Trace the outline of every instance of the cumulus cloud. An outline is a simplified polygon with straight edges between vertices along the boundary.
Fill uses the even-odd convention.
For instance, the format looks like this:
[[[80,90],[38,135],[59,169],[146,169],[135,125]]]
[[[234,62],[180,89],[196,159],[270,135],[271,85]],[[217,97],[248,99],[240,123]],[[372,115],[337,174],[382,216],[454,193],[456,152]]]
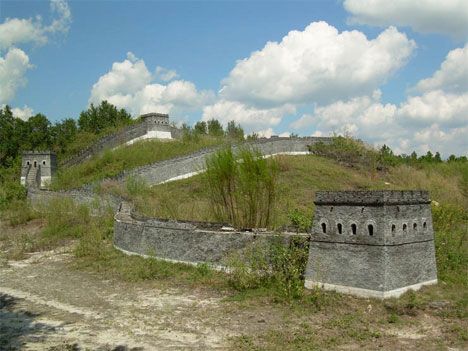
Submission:
[[[314,128],[317,134],[323,135],[332,133],[351,134],[377,145],[387,144],[399,153],[408,153],[414,150],[424,153],[428,150],[439,151],[447,157],[450,153],[467,154],[468,144],[466,137],[468,129],[468,90],[463,79],[454,79],[451,75],[457,72],[463,76],[464,68],[457,67],[457,65],[467,66],[462,58],[465,53],[465,48],[452,50],[436,72],[429,78],[421,80],[413,90],[422,91],[420,95],[410,96],[398,106],[393,104],[382,104],[381,99],[381,93],[377,90],[370,96],[366,95],[346,100],[337,101],[327,105],[317,106],[311,114],[306,114],[290,125],[295,129]]]
[[[395,130],[396,106],[392,104],[383,104],[380,102],[381,92],[377,90],[370,96],[364,96],[358,97],[345,101],[340,100],[328,105],[316,107],[313,114],[306,114],[291,124],[291,127],[298,130],[313,126],[319,131],[321,135],[329,133],[348,134],[359,136],[366,136],[365,139],[371,141],[392,136],[401,130]]]
[[[25,74],[32,66],[29,61],[29,58],[23,50],[16,48],[11,48],[4,57],[0,57],[0,104],[7,103],[14,97],[17,90],[26,85],[27,81]]]
[[[369,25],[382,26],[394,25],[399,26],[408,26],[416,31],[426,33],[441,33],[464,39],[468,39],[468,2],[465,0],[445,0],[441,1],[427,0],[394,0],[390,1],[386,0],[345,0],[343,6],[352,15],[351,19],[351,23],[369,24]]]
[[[0,50],[4,50],[16,45],[27,43],[32,43],[38,45],[42,45],[47,43],[49,34],[60,33],[66,33],[69,29],[71,21],[71,13],[67,2],[60,0],[51,0],[51,10],[56,16],[50,25],[43,25],[41,16],[37,16],[34,18],[25,19],[11,18],[7,18],[4,23],[0,24]]]
[[[441,90],[434,90],[419,96],[409,97],[400,107],[398,112],[400,116],[404,117],[406,122],[413,122],[419,125],[425,125],[433,123],[437,123],[449,127],[459,127],[468,124],[468,91],[463,94],[457,94],[447,93]]]
[[[11,110],[14,117],[19,118],[26,121],[27,120],[33,115],[34,110],[26,105],[21,108],[15,107],[17,108],[12,108]]]
[[[179,76],[175,70],[171,70],[157,65],[155,73],[156,77],[156,78],[164,82],[167,82],[179,77]]]
[[[213,102],[214,98],[214,93],[210,91],[199,91],[193,83],[183,80],[174,80],[165,85],[153,82],[158,79],[161,79],[160,73],[168,73],[169,69],[164,71],[156,69],[156,74],[152,75],[143,60],[136,57],[133,53],[129,52],[126,59],[121,62],[115,62],[112,66],[111,70],[99,78],[97,82],[93,85],[89,102],[97,104],[104,100],[106,100],[120,108],[124,108],[130,111],[133,115],[137,115],[150,112],[173,113],[181,113],[193,111],[201,109],[206,104]],[[176,76],[172,75],[172,79]]]
[[[257,131],[260,129],[265,128],[279,124],[285,115],[294,114],[296,110],[295,106],[291,104],[286,104],[278,107],[270,108],[258,108],[246,105],[240,102],[220,99],[221,100],[212,105],[206,106],[203,110],[203,115],[202,119],[206,121],[214,118],[226,125],[229,121],[233,120],[240,124],[248,131]]]
[[[67,3],[62,0],[51,0],[51,10],[56,16],[50,25],[44,25],[40,16],[28,19],[7,18],[4,23],[0,23],[0,104],[9,102],[15,95],[18,89],[27,85],[26,72],[33,67],[26,52],[16,47],[18,45],[31,43],[37,45],[43,45],[47,42],[50,35],[57,33],[67,33],[71,22],[71,13]]]
[[[370,93],[386,81],[389,76],[405,64],[415,48],[415,43],[393,27],[388,28],[374,39],[369,39],[360,31],[345,31],[340,33],[336,28],[324,22],[313,22],[302,31],[291,31],[279,42],[268,42],[263,49],[252,53],[248,58],[238,61],[227,78],[223,79],[220,95],[224,100],[239,101],[243,103],[263,108],[277,107],[291,102],[297,104],[311,102],[325,103],[338,99],[345,99]]]
[[[464,47],[455,49],[449,52],[440,69],[435,72],[431,77],[422,80],[416,85],[415,90],[425,92],[433,90],[442,89],[445,91],[454,93],[467,92],[468,90],[468,42]]]

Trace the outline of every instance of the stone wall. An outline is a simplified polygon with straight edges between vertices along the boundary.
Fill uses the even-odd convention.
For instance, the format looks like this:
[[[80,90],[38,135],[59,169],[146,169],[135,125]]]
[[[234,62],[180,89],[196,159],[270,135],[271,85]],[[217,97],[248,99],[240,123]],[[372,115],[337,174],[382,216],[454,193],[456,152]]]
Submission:
[[[111,134],[100,139],[96,142],[85,149],[82,150],[78,153],[72,157],[68,159],[61,162],[60,167],[66,168],[80,163],[84,161],[92,156],[101,152],[105,149],[111,149],[123,144],[129,141],[142,136],[146,134],[147,128],[145,123],[140,122],[136,124],[128,126],[116,133]]]
[[[154,185],[170,181],[189,177],[204,170],[206,157],[214,154],[220,147],[215,147],[201,150],[195,153],[185,156],[158,162],[125,172],[116,178],[123,180],[129,176],[136,176],[142,179],[149,185]],[[257,149],[264,155],[289,154],[304,154],[309,152],[308,146],[318,142],[330,143],[331,138],[306,137],[307,138],[282,138],[262,139],[241,144],[233,147],[235,151],[240,147],[248,146]]]
[[[202,263],[208,263],[218,266],[223,266],[227,257],[237,251],[241,250],[254,243],[271,243],[276,240],[286,245],[294,237],[307,242],[310,235],[292,233],[278,234],[267,232],[255,233],[251,232],[221,231],[222,225],[213,223],[189,222],[180,222],[146,218],[140,217],[133,212],[130,204],[123,202],[115,215],[114,236],[114,246],[125,253],[156,257],[156,258],[193,264]]]
[[[119,207],[119,205],[122,200],[121,198],[109,194],[103,195],[98,195],[89,189],[81,189],[65,191],[52,191],[29,188],[28,191],[27,196],[33,208],[38,209],[47,204],[51,201],[59,199],[71,199],[77,204],[90,206],[94,214],[98,214],[102,211],[105,211],[111,209],[115,212]]]
[[[417,289],[424,285],[437,283],[437,277],[432,220],[429,196],[427,191],[346,191],[316,192],[314,221],[311,237],[309,257],[306,273],[306,286],[311,287],[317,285],[330,289],[370,297],[395,297],[410,289]]]

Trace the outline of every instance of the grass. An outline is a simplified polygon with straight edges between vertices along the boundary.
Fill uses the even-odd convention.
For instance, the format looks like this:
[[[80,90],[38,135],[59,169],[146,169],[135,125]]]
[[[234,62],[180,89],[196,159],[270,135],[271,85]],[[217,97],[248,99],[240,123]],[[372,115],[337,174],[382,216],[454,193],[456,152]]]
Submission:
[[[362,299],[319,290],[306,291],[302,289],[303,261],[299,258],[306,250],[272,252],[268,249],[255,252],[231,265],[234,269],[231,275],[212,271],[205,264],[196,267],[125,255],[112,247],[112,214],[108,213],[99,218],[90,216],[90,210],[70,203],[55,203],[33,215],[42,221],[39,233],[15,237],[17,249],[14,254],[20,259],[27,252],[39,249],[47,249],[74,242],[75,265],[79,268],[98,272],[103,276],[135,282],[150,280],[162,285],[175,286],[198,287],[220,292],[226,297],[226,304],[239,311],[266,311],[267,315],[280,321],[260,328],[256,327],[230,340],[232,348],[238,350],[311,350],[336,349],[342,346],[367,349],[404,347],[404,342],[392,333],[410,332],[427,336],[409,341],[414,349],[442,349],[448,346],[463,349],[468,344],[468,278],[466,164],[434,164],[415,167],[400,164],[382,173],[358,167],[351,168],[326,158],[310,156],[278,157],[278,196],[281,200],[275,209],[275,228],[292,225],[304,228],[310,225],[304,218],[312,218],[314,192],[319,190],[368,189],[428,189],[434,201],[433,213],[439,285],[427,287],[416,293],[410,292],[397,299],[384,300]],[[138,178],[131,178],[123,185],[111,181],[103,183],[100,191],[119,192],[135,202],[139,210],[146,215],[177,219],[214,220],[203,176],[199,176],[150,188]],[[22,229],[29,216],[21,214],[19,203],[10,210],[10,224]],[[437,330],[436,335],[425,329],[428,323]],[[268,268],[273,256],[276,266],[272,272]],[[254,265],[260,268],[260,275],[252,274]]]
[[[206,136],[205,137],[193,138],[185,140],[162,141],[158,140],[152,140],[139,142],[132,145],[124,146],[111,150],[106,150],[102,153],[80,164],[60,171],[52,185],[53,190],[77,188],[85,184],[91,183],[95,181],[115,176],[121,173],[125,170],[130,170],[147,164],[193,153],[201,149],[221,144],[223,139]]]

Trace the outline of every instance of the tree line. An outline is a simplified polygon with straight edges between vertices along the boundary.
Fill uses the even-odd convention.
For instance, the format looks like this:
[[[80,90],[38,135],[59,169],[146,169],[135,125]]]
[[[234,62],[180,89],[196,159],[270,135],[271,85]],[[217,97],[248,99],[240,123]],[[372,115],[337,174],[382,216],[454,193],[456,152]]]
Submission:
[[[26,121],[13,116],[11,109],[8,105],[0,109],[0,167],[11,167],[25,150],[54,150],[60,157],[73,151],[73,144],[81,141],[81,144],[87,144],[110,130],[134,123],[130,114],[123,109],[119,109],[104,100],[99,106],[91,105],[88,109],[81,112],[77,120],[70,118],[52,124],[44,114],[39,113],[32,116]]]

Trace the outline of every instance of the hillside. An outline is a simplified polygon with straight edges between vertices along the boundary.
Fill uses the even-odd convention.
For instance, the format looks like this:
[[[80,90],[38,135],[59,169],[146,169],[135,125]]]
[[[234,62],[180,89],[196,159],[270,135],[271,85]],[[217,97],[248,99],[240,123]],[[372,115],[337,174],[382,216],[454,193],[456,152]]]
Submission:
[[[278,227],[290,224],[287,216],[294,210],[298,210],[311,218],[313,211],[314,192],[318,190],[339,190],[388,189],[403,190],[426,189],[430,191],[431,199],[441,204],[459,206],[468,209],[468,197],[466,191],[466,179],[468,171],[468,165],[446,164],[431,165],[419,168],[403,165],[392,167],[385,172],[381,172],[358,167],[348,167],[328,158],[311,155],[302,156],[279,156],[275,158],[279,164],[276,218],[275,226]],[[102,184],[101,191],[110,192],[123,196],[133,201],[139,211],[146,215],[163,218],[193,220],[215,220],[210,212],[208,195],[202,174],[188,179],[167,183],[149,188],[137,179],[130,179],[125,185],[110,181]]]
[[[369,163],[360,153],[357,161],[351,155],[336,157],[327,155],[275,156],[267,161],[277,163],[276,205],[272,227],[279,230],[304,231],[310,227],[313,214],[315,191],[320,190],[382,189],[428,189],[431,197],[439,284],[389,300],[364,299],[315,289],[304,291],[303,272],[307,247],[297,247],[272,253],[278,265],[264,277],[255,274],[255,269],[265,261],[265,252],[252,250],[240,261],[231,261],[232,272],[216,272],[205,264],[191,266],[123,254],[113,246],[114,212],[93,215],[92,208],[75,204],[69,199],[54,201],[35,211],[23,200],[12,201],[0,217],[0,268],[3,279],[0,285],[0,318],[0,329],[5,330],[5,336],[0,336],[0,347],[13,341],[43,349],[110,347],[160,345],[163,350],[169,345],[182,348],[249,350],[352,349],[414,350],[465,349],[467,344],[468,282],[466,272],[468,261],[467,235],[468,205],[468,166],[466,162],[441,162],[397,163],[390,165]],[[137,177],[130,177],[124,182],[106,180],[94,187],[95,192],[117,194],[133,202],[140,213],[161,218],[214,221],[205,176],[200,174],[193,177],[150,187]],[[203,139],[168,142],[151,141],[111,150],[62,172],[54,186],[63,189],[77,187],[148,163],[188,154],[205,147],[221,144],[223,139]],[[65,329],[54,329],[53,325],[66,325]],[[29,325],[26,334],[22,325]]]

